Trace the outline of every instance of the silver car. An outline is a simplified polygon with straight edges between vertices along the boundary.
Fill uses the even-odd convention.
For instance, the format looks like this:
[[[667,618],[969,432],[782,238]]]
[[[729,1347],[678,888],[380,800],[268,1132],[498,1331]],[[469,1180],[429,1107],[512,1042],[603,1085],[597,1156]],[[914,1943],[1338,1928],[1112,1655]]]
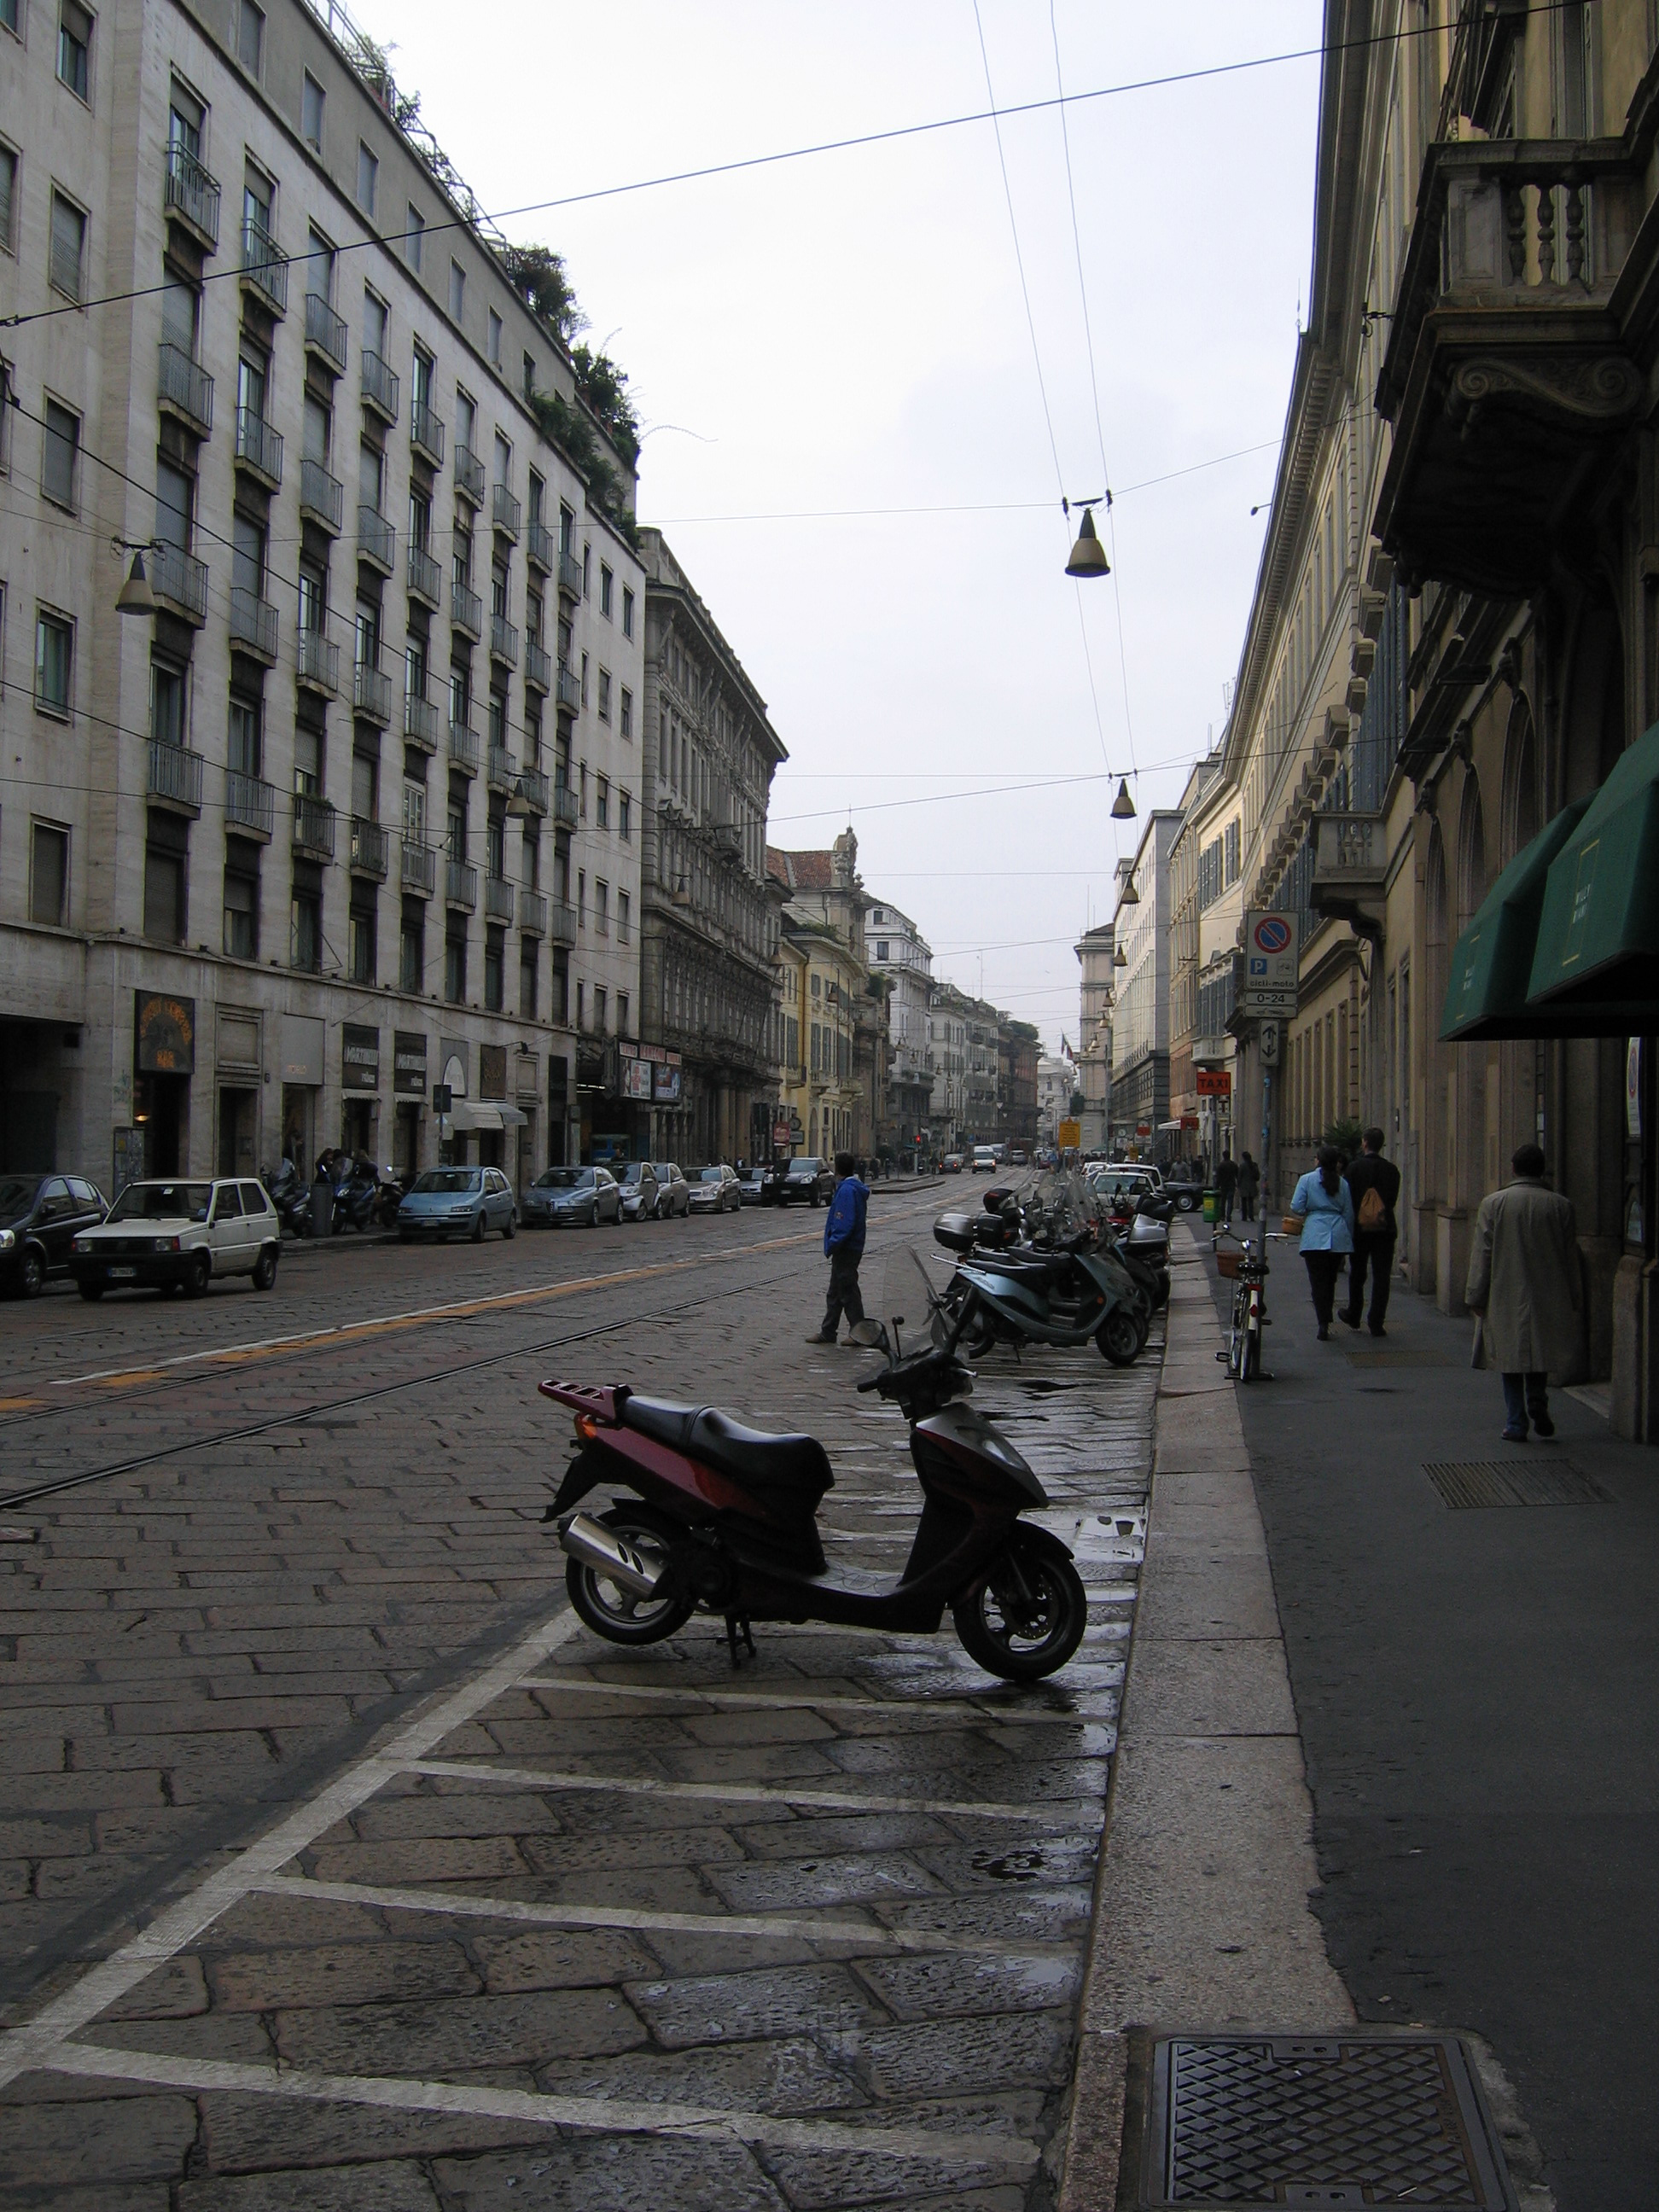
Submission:
[[[421,1174],[398,1206],[397,1221],[399,1240],[407,1243],[424,1236],[445,1239],[461,1235],[477,1243],[489,1229],[498,1230],[508,1240],[515,1234],[518,1214],[511,1187],[500,1170],[481,1166],[458,1165],[429,1169]]]
[[[624,1221],[649,1220],[656,1215],[659,1189],[657,1170],[651,1162],[635,1161],[626,1164],[617,1178],[621,1219]]]
[[[735,1172],[729,1165],[719,1164],[704,1168],[696,1182],[690,1187],[689,1210],[701,1212],[738,1212],[741,1203],[741,1189]]]
[[[654,1163],[658,1188],[658,1197],[655,1217],[659,1219],[688,1213],[690,1209],[690,1187],[678,1165],[671,1162]]]
[[[604,1167],[555,1166],[546,1170],[524,1194],[523,1214],[526,1225],[596,1227],[601,1220],[616,1223],[620,1219],[620,1195],[617,1182]]]

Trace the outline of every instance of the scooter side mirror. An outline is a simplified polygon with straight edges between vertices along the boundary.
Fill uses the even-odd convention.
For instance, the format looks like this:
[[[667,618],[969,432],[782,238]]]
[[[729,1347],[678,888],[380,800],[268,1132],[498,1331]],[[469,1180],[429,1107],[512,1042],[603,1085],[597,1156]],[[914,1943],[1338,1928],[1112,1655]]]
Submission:
[[[885,1327],[878,1322],[867,1317],[852,1327],[848,1340],[862,1349],[879,1351],[891,1358],[891,1346]]]

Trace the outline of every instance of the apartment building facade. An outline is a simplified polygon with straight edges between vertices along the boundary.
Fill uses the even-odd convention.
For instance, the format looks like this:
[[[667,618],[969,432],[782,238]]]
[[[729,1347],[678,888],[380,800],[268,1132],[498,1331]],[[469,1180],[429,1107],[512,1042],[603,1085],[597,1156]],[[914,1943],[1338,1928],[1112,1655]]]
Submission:
[[[781,1070],[784,1084],[779,1118],[804,1131],[806,1152],[829,1158],[840,1148],[866,1156],[873,1145],[877,1104],[884,1079],[884,1026],[879,1005],[871,997],[866,927],[870,902],[857,871],[857,837],[849,828],[826,850],[766,849],[767,866],[781,911],[781,944],[791,948],[784,979],[786,1018],[798,1020],[800,1063]],[[791,976],[799,977],[799,995],[791,1008],[787,996]]]
[[[96,12],[37,0],[0,22],[0,312],[23,319],[9,334],[0,613],[9,680],[1,709],[11,772],[0,789],[0,1146],[9,1164],[70,1166],[118,1183],[134,1171],[251,1170],[343,1141],[409,1171],[446,1152],[500,1161],[520,1178],[580,1143],[578,1038],[632,1022],[638,951],[608,923],[637,902],[637,846],[580,801],[582,781],[639,789],[624,720],[642,691],[641,623],[626,638],[620,610],[642,605],[643,573],[629,542],[633,468],[582,409],[568,354],[509,283],[495,240],[338,9],[325,20],[301,0],[121,0]],[[545,429],[549,396],[583,419],[605,463],[585,478]],[[150,605],[123,615],[115,602],[131,550],[143,547]]]
[[[1109,921],[1087,928],[1073,948],[1079,963],[1079,1035],[1076,1060],[1079,1087],[1083,1094],[1080,1129],[1081,1146],[1085,1152],[1103,1152],[1110,1143],[1114,1038],[1113,1019],[1118,974],[1115,926]]]
[[[1170,860],[1182,820],[1179,811],[1159,809],[1146,816],[1135,855],[1119,863],[1113,956],[1116,984],[1114,1006],[1110,1131],[1113,1146],[1151,1160],[1169,1153],[1170,1038],[1172,932]],[[1124,964],[1115,964],[1121,949]]]
[[[871,972],[884,986],[887,1013],[887,1080],[877,1138],[877,1150],[896,1158],[914,1158],[928,1143],[934,1072],[930,1054],[931,950],[913,920],[886,901],[872,904],[866,920],[866,945]]]

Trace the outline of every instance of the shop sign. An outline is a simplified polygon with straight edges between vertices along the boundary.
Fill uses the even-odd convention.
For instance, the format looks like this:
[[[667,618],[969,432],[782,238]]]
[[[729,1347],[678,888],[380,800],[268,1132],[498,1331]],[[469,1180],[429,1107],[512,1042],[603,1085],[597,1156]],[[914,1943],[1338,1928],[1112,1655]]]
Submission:
[[[135,1057],[138,1072],[187,1074],[193,1073],[195,1016],[194,1000],[165,994],[136,994]]]
[[[676,1065],[672,1066],[659,1066],[654,1070],[653,1097],[657,1103],[678,1103],[681,1097],[681,1069]]]
[[[346,1091],[379,1091],[379,1030],[363,1025],[343,1024],[343,1032],[342,1085]]]
[[[678,1050],[672,1048],[665,1048],[662,1056],[665,1062],[669,1067],[678,1069],[682,1065],[682,1057]]]
[[[659,1045],[642,1044],[638,1048],[641,1057],[653,1063],[666,1064],[666,1049]]]
[[[505,1101],[507,1095],[507,1048],[503,1046],[483,1045],[480,1049],[480,1097],[486,1101]]]
[[[427,1085],[427,1057],[428,1042],[424,1034],[394,1031],[394,1091],[398,1094],[424,1097]]]
[[[650,1062],[634,1057],[624,1057],[622,1063],[622,1096],[630,1100],[647,1103],[652,1099],[653,1071]]]
[[[313,1087],[322,1085],[325,1025],[322,1018],[285,1013],[280,1017],[280,1051],[282,1080],[286,1084]]]
[[[1231,1098],[1233,1080],[1230,1071],[1200,1068],[1195,1071],[1195,1088],[1198,1097]]]
[[[1057,1148],[1062,1151],[1079,1150],[1081,1144],[1081,1124],[1077,1119],[1065,1119],[1058,1122],[1056,1133]]]
[[[1196,1131],[1200,1127],[1199,1116],[1194,1115],[1182,1115],[1180,1125],[1183,1131],[1190,1130]]]
[[[791,1133],[790,1122],[786,1119],[780,1118],[774,1121],[772,1132],[772,1140],[775,1146],[783,1148],[789,1146]]]

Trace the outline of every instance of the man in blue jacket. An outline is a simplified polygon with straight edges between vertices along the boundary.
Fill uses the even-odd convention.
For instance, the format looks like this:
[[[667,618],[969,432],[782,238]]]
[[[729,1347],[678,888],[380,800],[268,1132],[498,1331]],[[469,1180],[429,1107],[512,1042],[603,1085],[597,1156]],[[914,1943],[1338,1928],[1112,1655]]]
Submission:
[[[822,1328],[807,1341],[834,1345],[843,1310],[851,1328],[865,1319],[857,1273],[865,1244],[868,1188],[857,1175],[853,1155],[844,1152],[836,1155],[835,1164],[837,1182],[824,1227],[823,1250],[831,1263],[827,1304]]]

